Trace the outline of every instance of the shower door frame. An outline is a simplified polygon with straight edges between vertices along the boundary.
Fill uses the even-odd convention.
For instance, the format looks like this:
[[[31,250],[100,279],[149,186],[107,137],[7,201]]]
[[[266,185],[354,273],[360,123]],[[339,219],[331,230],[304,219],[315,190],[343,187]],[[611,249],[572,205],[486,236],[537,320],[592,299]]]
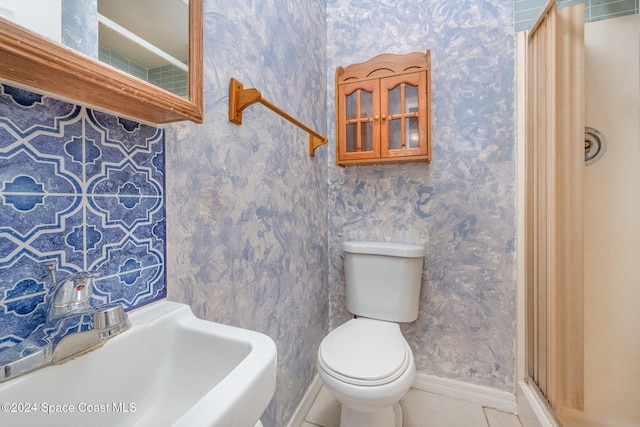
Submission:
[[[519,43],[524,64],[525,86],[520,89],[526,93],[524,126],[526,139],[524,150],[524,232],[525,370],[525,380],[543,396],[553,410],[564,407],[582,410],[584,393],[583,380],[583,310],[582,173],[584,166],[584,23],[582,4],[558,10],[554,1],[549,1],[526,35],[526,41]]]

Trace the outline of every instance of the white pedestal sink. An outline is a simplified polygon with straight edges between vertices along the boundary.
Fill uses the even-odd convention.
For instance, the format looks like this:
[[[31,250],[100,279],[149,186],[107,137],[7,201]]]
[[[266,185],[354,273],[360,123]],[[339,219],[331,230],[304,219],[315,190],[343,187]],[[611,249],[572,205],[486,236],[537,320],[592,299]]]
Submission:
[[[0,426],[110,426],[243,427],[254,426],[272,398],[275,388],[276,346],[270,338],[260,333],[197,319],[187,305],[162,301],[130,313],[131,329],[108,341],[102,348],[62,364],[46,367],[0,384]]]

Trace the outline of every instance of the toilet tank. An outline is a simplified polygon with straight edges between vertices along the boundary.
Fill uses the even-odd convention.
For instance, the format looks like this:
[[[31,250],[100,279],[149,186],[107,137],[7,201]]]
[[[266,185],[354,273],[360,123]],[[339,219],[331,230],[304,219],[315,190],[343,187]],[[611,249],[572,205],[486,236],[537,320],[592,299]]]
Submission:
[[[371,242],[343,242],[346,301],[348,311],[356,315],[376,319],[397,322],[411,322],[417,318],[422,277],[424,253],[424,248],[420,246],[393,243]]]

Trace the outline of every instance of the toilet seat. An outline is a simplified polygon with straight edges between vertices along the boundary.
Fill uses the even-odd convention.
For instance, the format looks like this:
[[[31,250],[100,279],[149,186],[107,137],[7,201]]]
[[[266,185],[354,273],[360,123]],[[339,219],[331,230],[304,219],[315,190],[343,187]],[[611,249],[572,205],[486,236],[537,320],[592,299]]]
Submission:
[[[371,386],[386,384],[395,380],[405,372],[410,362],[410,349],[400,330],[399,325],[391,322],[362,318],[351,320],[337,328],[326,336],[319,347],[318,358],[320,366],[331,376],[349,384]]]

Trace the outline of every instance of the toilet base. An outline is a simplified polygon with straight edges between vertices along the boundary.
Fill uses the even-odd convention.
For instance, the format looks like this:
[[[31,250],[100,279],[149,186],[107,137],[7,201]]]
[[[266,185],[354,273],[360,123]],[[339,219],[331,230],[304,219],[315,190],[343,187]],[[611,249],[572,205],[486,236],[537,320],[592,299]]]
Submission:
[[[402,409],[399,403],[394,404],[394,405],[382,408],[376,411],[366,412],[357,411],[342,404],[340,423],[340,427],[402,427]]]

